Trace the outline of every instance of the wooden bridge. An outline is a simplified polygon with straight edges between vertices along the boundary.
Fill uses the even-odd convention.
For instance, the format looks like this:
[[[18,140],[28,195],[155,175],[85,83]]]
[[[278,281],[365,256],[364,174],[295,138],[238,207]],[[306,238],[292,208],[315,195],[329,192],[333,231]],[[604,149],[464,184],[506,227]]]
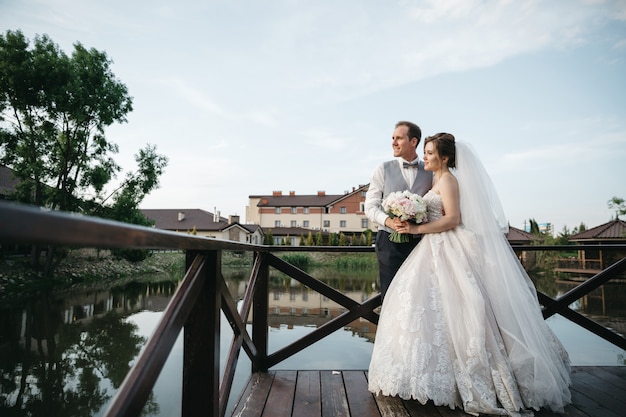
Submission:
[[[91,248],[173,249],[186,251],[187,269],[184,278],[165,311],[160,322],[118,390],[106,413],[106,417],[139,416],[180,332],[184,331],[183,376],[181,412],[182,417],[201,415],[221,417],[225,415],[239,356],[242,348],[252,362],[251,376],[231,414],[240,417],[265,416],[359,416],[465,416],[462,411],[393,398],[375,397],[367,391],[367,371],[326,371],[310,370],[272,371],[272,367],[362,316],[373,323],[378,323],[379,295],[359,303],[276,256],[277,252],[373,252],[373,247],[299,247],[254,245],[193,236],[18,205],[0,201],[0,244],[14,243]],[[268,352],[268,283],[270,267],[278,270],[343,306],[346,311],[290,345],[273,352]],[[572,403],[566,410],[566,416],[614,417],[623,416],[626,408],[626,367],[577,367],[573,369]],[[568,307],[573,302],[626,271],[625,257],[557,299],[538,293],[545,318],[559,314],[625,350],[626,338],[581,315]],[[255,254],[246,292],[239,310],[222,276],[220,255],[224,251],[246,251]],[[226,316],[234,334],[224,371],[220,374],[220,313]],[[607,248],[626,250],[626,245],[524,246],[523,250],[559,251],[576,249]],[[246,329],[248,317],[252,317],[251,334]],[[554,416],[547,410],[541,410],[537,416]]]

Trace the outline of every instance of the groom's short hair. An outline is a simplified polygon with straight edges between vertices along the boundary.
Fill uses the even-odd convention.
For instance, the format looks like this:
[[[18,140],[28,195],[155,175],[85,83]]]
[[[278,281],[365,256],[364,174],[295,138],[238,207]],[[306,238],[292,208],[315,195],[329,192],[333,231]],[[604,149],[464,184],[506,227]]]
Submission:
[[[407,121],[398,121],[395,126],[396,128],[400,126],[407,126],[408,130],[408,135],[409,139],[413,138],[413,137],[417,138],[417,141],[416,148],[418,144],[419,145],[421,138],[421,129],[414,123]]]

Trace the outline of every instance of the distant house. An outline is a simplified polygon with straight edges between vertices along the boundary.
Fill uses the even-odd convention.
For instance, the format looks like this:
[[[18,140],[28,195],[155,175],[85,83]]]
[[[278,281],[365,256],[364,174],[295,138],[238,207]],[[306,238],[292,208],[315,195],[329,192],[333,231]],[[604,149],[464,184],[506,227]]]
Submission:
[[[559,265],[562,272],[574,272],[588,274],[595,274],[609,266],[626,255],[626,251],[617,249],[606,249],[602,250],[594,249],[586,249],[584,250],[579,250],[577,259],[572,260],[570,265]],[[626,244],[626,222],[617,218],[608,222],[571,236],[568,240],[573,243],[581,245],[614,244]]]
[[[272,195],[250,195],[248,205],[246,209],[246,223],[259,224],[264,230],[280,228],[302,228],[315,232],[319,230],[330,233],[359,234],[368,229],[375,230],[376,226],[367,219],[364,209],[365,197],[369,184],[360,186],[342,194],[328,195],[323,191],[319,191],[314,195],[297,195],[294,190],[285,195],[280,191],[273,191]]]
[[[155,223],[154,227],[166,230],[191,234],[213,238],[256,244],[263,244],[263,230],[257,225],[244,225],[239,222],[239,216],[231,216],[227,219],[218,214],[199,209],[141,209],[142,213],[149,219],[153,220]]]
[[[514,227],[509,226],[509,231],[505,236],[511,245],[532,245],[534,241],[538,239],[538,238],[530,233]],[[531,269],[535,266],[536,258],[536,252],[520,250],[517,253],[521,263],[527,270]]]

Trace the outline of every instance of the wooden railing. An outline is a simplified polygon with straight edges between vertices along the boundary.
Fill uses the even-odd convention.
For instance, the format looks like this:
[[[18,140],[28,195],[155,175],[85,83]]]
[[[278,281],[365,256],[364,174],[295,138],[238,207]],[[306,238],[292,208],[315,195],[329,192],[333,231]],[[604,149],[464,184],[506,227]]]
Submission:
[[[373,247],[320,247],[255,245],[205,238],[64,213],[45,211],[35,208],[0,202],[0,244],[13,243],[52,245],[87,248],[173,249],[185,251],[187,268],[184,279],[166,308],[159,323],[117,392],[106,413],[107,417],[136,416],[140,414],[180,332],[184,331],[183,364],[182,415],[224,416],[241,348],[251,360],[252,372],[263,372],[360,317],[377,324],[379,315],[374,311],[380,304],[380,296],[376,295],[360,303],[277,257],[276,252],[373,252]],[[293,343],[272,353],[268,352],[268,284],[270,268],[275,268],[344,307],[346,311]],[[626,270],[626,257],[555,300],[539,292],[545,318],[558,313],[626,350],[626,339],[572,310],[568,306],[573,302]],[[222,276],[221,251],[246,251],[254,254],[248,286],[239,310]],[[228,320],[234,335],[221,379],[220,374],[220,316],[222,311]],[[552,251],[583,249],[577,246],[514,246],[514,249]],[[252,314],[251,335],[246,328],[246,321]],[[613,248],[626,250],[626,245],[609,245]]]

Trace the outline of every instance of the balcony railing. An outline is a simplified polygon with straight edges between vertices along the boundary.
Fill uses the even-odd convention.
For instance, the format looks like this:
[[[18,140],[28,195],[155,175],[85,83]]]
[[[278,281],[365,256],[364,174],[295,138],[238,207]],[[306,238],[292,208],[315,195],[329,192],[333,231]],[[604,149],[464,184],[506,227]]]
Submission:
[[[106,417],[139,416],[180,332],[184,331],[183,364],[182,415],[224,416],[241,348],[251,360],[253,372],[266,373],[270,368],[360,317],[377,324],[379,315],[374,311],[380,304],[380,296],[376,295],[359,303],[276,256],[277,252],[332,252],[361,253],[374,251],[373,247],[322,247],[254,245],[206,238],[136,226],[73,214],[45,211],[35,208],[0,202],[0,243],[55,245],[67,247],[95,248],[172,249],[185,251],[187,268],[184,278],[164,312],[160,322],[118,390],[106,413]],[[345,308],[344,312],[295,342],[274,352],[268,352],[268,314],[269,300],[268,283],[270,267],[280,271]],[[539,298],[544,308],[544,317],[560,314],[625,350],[626,338],[569,309],[569,305],[626,270],[626,256],[556,300],[539,292]],[[239,309],[222,276],[221,255],[222,251],[244,251],[253,253],[253,263],[246,292]],[[222,312],[227,318],[234,335],[224,370],[220,376],[220,317]],[[513,249],[541,251],[614,248],[626,251],[626,245],[580,246],[522,246]],[[245,323],[252,316],[251,335],[247,330]]]

